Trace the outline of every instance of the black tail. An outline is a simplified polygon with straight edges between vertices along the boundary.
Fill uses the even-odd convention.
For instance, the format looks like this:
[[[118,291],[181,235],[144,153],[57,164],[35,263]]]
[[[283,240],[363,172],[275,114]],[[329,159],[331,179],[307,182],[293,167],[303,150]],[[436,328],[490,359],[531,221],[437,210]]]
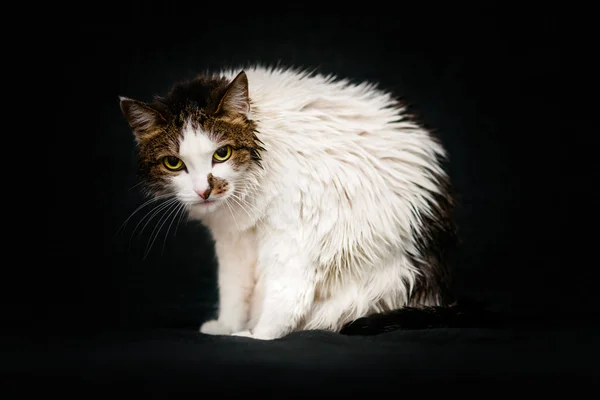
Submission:
[[[374,335],[391,331],[400,330],[429,329],[436,328],[465,328],[469,327],[490,328],[502,328],[510,324],[508,318],[503,314],[486,310],[480,303],[466,302],[452,304],[448,306],[420,307],[406,307],[388,312],[373,315],[357,319],[343,327],[340,333],[347,335]]]

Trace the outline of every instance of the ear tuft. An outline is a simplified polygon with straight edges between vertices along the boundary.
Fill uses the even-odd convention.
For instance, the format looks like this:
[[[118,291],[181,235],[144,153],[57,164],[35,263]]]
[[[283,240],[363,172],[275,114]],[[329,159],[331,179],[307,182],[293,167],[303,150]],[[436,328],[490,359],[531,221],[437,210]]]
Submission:
[[[221,114],[240,115],[247,116],[250,110],[250,105],[248,87],[248,80],[245,72],[241,71],[232,81],[229,85],[219,104],[219,105],[215,114]]]
[[[119,96],[120,102],[120,107],[123,114],[138,139],[142,136],[153,132],[161,124],[166,121],[159,111],[144,103],[139,101],[122,96]]]

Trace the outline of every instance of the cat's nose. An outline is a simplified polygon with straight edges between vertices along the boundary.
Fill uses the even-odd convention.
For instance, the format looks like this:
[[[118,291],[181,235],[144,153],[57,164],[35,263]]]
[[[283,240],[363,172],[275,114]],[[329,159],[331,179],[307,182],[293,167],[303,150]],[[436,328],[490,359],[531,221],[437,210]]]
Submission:
[[[211,188],[208,188],[203,190],[199,189],[195,189],[195,191],[202,199],[207,200],[211,193]]]

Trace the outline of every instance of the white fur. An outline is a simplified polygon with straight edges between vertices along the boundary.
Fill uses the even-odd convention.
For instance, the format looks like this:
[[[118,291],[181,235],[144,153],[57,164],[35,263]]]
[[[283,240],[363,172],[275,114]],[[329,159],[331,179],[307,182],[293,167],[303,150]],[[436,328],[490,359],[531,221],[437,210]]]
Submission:
[[[262,154],[262,168],[236,172],[226,163],[211,165],[210,158],[219,145],[210,140],[210,133],[195,131],[188,124],[181,145],[181,156],[190,171],[175,178],[180,200],[190,204],[190,216],[199,219],[209,227],[215,240],[219,266],[220,309],[218,319],[203,324],[200,331],[211,334],[233,334],[261,339],[275,339],[295,330],[308,329],[338,330],[346,323],[371,313],[406,306],[418,272],[407,256],[408,252],[416,253],[414,236],[422,227],[419,215],[429,213],[428,202],[435,202],[430,193],[438,191],[432,174],[444,175],[435,158],[444,155],[444,149],[422,129],[410,122],[401,119],[393,97],[369,83],[355,85],[347,81],[301,71],[256,67],[246,70],[251,102],[250,117],[258,122],[258,135],[266,150]],[[228,180],[231,186],[222,200],[206,207],[193,190],[206,187],[206,177],[209,172]],[[232,80],[240,70],[222,73]],[[435,304],[438,299],[432,298],[425,303]]]

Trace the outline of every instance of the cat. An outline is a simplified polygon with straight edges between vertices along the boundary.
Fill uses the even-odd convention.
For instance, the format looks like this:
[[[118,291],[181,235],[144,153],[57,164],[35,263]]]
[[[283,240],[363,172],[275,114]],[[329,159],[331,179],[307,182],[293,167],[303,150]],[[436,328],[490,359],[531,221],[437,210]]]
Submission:
[[[120,95],[120,108],[133,133],[139,154],[139,176],[144,185],[144,192],[150,196],[175,199],[187,208],[188,218],[202,222],[211,231],[218,261],[219,308],[217,318],[203,323],[199,331],[204,334],[242,336],[265,340],[277,339],[297,330],[326,330],[339,332],[361,318],[405,308],[447,306],[451,300],[451,268],[447,250],[456,237],[453,216],[455,201],[450,178],[443,165],[449,158],[440,140],[408,113],[406,104],[372,82],[354,83],[350,80],[303,69],[256,65],[198,76],[175,84],[165,96],[156,96],[150,104]]]

